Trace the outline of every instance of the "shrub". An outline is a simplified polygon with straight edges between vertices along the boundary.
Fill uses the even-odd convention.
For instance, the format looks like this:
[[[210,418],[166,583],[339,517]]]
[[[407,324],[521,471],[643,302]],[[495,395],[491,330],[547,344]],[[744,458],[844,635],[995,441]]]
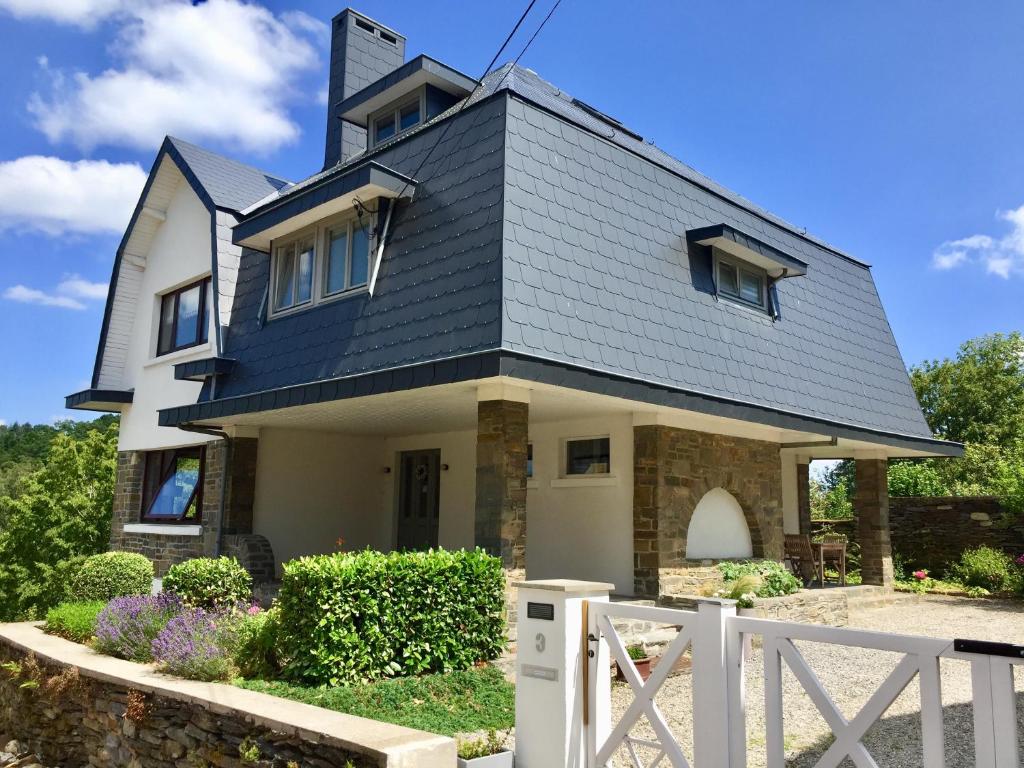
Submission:
[[[164,593],[159,595],[125,596],[112,599],[97,617],[95,637],[95,647],[102,653],[138,662],[147,662],[152,660],[151,646],[154,639],[169,621],[181,611],[181,603],[177,597]]]
[[[745,576],[754,576],[760,579],[760,583],[755,594],[759,597],[773,597],[787,595],[799,591],[801,585],[799,580],[780,562],[769,560],[758,561],[724,562],[719,564],[718,568],[726,582],[733,582]]]
[[[234,609],[222,609],[210,611],[202,608],[187,608],[169,620],[152,642],[151,649],[153,659],[160,664],[162,671],[190,679],[206,681],[227,680],[233,675],[234,667],[232,661],[241,614]]]
[[[50,609],[47,613],[45,623],[45,632],[79,643],[86,643],[94,636],[98,615],[105,608],[105,603],[101,601],[64,603]]]
[[[761,578],[757,575],[751,573],[747,573],[727,583],[726,587],[715,593],[719,597],[736,600],[739,608],[753,608],[754,600],[762,586]]]
[[[308,557],[286,563],[278,603],[281,611],[278,648],[284,658],[283,673],[288,679],[313,683],[336,685],[381,678],[465,669],[480,660],[497,658],[505,644],[505,576],[500,560],[479,550],[377,553],[368,551]]]
[[[250,612],[239,622],[234,658],[234,662],[240,675],[247,678],[272,678],[277,676],[280,671],[280,666],[277,654],[277,650],[280,616],[279,610],[275,607],[267,611]]]
[[[129,595],[145,595],[151,593],[154,574],[153,566],[150,560],[141,554],[122,552],[106,552],[86,558],[77,569],[72,582],[72,593],[77,601],[89,601],[93,600],[108,601],[118,597]]]
[[[246,603],[252,600],[252,577],[234,557],[222,557],[216,558],[195,558],[173,566],[168,571],[163,581],[164,590],[179,596],[184,604],[191,607],[199,607],[213,610],[233,608],[239,603]]]
[[[959,561],[947,568],[947,576],[969,587],[980,587],[991,592],[1003,592],[1020,588],[1020,575],[1011,557],[999,550],[985,546],[962,551]]]

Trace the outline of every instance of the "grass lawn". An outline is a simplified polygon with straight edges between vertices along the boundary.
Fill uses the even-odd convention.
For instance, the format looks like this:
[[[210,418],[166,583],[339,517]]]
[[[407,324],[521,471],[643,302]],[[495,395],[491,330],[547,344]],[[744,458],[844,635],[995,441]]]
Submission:
[[[387,680],[350,687],[309,687],[277,681],[236,679],[235,684],[241,687],[341,712],[445,735],[489,729],[502,730],[514,725],[514,686],[506,681],[502,672],[490,666],[459,672]]]

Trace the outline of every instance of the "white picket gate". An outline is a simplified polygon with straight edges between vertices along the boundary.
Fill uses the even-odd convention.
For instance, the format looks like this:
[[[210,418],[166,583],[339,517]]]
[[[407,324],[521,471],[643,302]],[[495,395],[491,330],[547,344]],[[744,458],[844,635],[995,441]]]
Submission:
[[[1024,659],[1001,654],[1013,652],[1013,648],[979,643],[989,653],[970,653],[958,650],[950,640],[767,620],[736,615],[734,606],[726,601],[705,601],[695,612],[622,603],[590,602],[585,609],[587,632],[584,642],[591,658],[604,659],[604,645],[623,671],[634,698],[623,716],[606,730],[592,724],[610,721],[607,688],[597,685],[598,676],[608,671],[594,668],[587,670],[586,693],[591,725],[585,723],[587,768],[606,766],[620,753],[636,768],[649,768],[666,763],[677,768],[745,768],[747,753],[744,636],[759,636],[763,647],[766,732],[764,736],[768,768],[784,768],[783,664],[790,669],[836,738],[816,763],[817,768],[835,768],[848,756],[858,768],[878,768],[862,740],[867,732],[885,713],[916,676],[919,680],[922,747],[921,765],[927,768],[946,768],[940,659],[955,659],[971,665],[976,768],[1018,768],[1017,713],[1012,669]],[[853,718],[847,720],[793,641],[803,641],[892,652],[903,656]],[[687,650],[691,650],[693,698],[693,754],[687,756],[654,699],[673,667]],[[617,619],[641,620],[679,628],[648,680],[643,682],[612,622]],[[647,719],[656,737],[648,740],[629,735],[642,717]],[[645,764],[639,753],[654,754]]]

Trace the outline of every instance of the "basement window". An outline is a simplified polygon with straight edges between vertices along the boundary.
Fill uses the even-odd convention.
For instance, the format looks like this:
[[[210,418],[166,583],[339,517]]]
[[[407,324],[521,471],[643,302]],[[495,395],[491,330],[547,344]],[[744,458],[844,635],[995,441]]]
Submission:
[[[160,296],[160,314],[157,344],[157,356],[202,344],[208,340],[209,315],[209,294],[210,278],[206,278]]]
[[[564,476],[568,477],[585,475],[589,476],[600,475],[606,475],[610,473],[610,438],[606,436],[599,437],[566,439],[565,444],[565,457]]]
[[[201,517],[204,449],[200,446],[147,452],[145,456],[144,480],[141,518],[145,521],[171,523],[196,523]]]

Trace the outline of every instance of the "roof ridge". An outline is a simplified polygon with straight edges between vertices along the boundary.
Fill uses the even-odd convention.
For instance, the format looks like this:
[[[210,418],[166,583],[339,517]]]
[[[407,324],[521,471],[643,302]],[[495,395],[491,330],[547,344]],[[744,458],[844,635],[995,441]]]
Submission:
[[[292,184],[291,180],[277,174],[269,172],[252,164],[244,162],[228,155],[219,153],[201,145],[167,134],[166,139],[180,149],[183,146],[193,149],[227,162],[256,172],[276,181],[284,182],[286,184]]]

